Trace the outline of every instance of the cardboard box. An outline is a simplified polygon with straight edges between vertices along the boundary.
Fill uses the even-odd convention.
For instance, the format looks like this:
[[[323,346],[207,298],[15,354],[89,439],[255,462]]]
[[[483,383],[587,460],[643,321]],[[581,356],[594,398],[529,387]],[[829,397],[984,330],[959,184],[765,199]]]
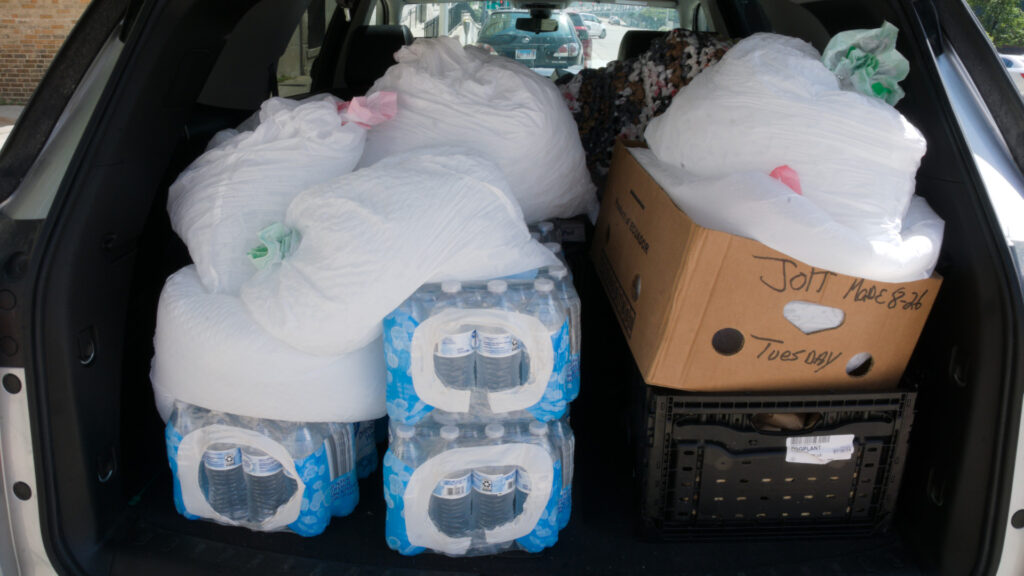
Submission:
[[[896,386],[915,346],[941,284],[941,277],[899,284],[885,283],[847,276],[807,265],[750,239],[702,228],[681,211],[620,142],[615,150],[592,246],[592,257],[633,354],[648,384],[695,391],[739,391],[882,388]],[[841,309],[843,318],[838,327],[807,334],[784,316],[784,308],[795,301]]]

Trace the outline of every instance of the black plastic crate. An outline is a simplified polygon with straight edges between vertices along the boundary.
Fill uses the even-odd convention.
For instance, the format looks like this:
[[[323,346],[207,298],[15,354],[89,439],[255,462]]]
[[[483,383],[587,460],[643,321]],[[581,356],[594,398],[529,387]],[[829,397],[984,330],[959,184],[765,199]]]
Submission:
[[[916,393],[910,391],[826,394],[741,394],[715,395],[688,393],[644,386],[646,435],[638,435],[638,465],[641,493],[641,512],[646,534],[668,540],[748,537],[867,535],[887,528],[896,503],[912,425]],[[819,464],[786,462],[787,437],[799,437],[810,443],[812,437],[853,434],[852,458]],[[806,427],[791,432],[769,427],[768,414],[801,414]]]

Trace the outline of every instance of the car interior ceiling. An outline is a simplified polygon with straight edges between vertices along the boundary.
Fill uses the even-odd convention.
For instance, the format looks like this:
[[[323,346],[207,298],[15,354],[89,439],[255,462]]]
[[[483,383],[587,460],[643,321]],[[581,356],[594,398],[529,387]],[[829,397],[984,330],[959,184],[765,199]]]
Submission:
[[[166,276],[190,262],[186,248],[170,228],[166,207],[168,185],[202,150],[216,131],[239,124],[271,93],[274,64],[301,18],[306,3],[284,0],[149,2],[127,37],[133,58],[119,67],[113,92],[79,157],[78,171],[62,185],[41,274],[47,281],[39,291],[35,373],[40,377],[41,468],[47,476],[39,497],[51,555],[83,571],[115,574],[296,573],[364,567],[395,571],[613,573],[642,569],[655,573],[806,573],[825,565],[835,574],[891,573],[894,567],[910,572],[968,573],[984,555],[992,526],[1005,524],[991,484],[1000,475],[1000,418],[1013,404],[1006,373],[1012,303],[1007,299],[1005,250],[943,93],[922,24],[910,3],[884,0],[820,0],[796,5],[783,0],[705,2],[734,38],[770,28],[803,37],[815,44],[850,26],[875,27],[886,19],[901,28],[899,49],[911,62],[900,111],[925,135],[929,148],[917,177],[918,191],[946,221],[946,240],[937,270],[946,279],[902,384],[919,388],[921,394],[894,527],[889,532],[860,538],[827,537],[810,545],[802,539],[664,543],[637,538],[627,410],[637,378],[625,343],[584,250],[570,256],[584,308],[583,392],[571,411],[577,438],[577,483],[573,519],[554,548],[538,556],[519,554],[454,560],[438,556],[401,557],[385,547],[379,473],[369,480],[355,514],[331,523],[325,534],[307,540],[288,534],[259,534],[181,518],[173,508],[161,421],[154,408],[149,376],[157,299]],[[412,41],[408,29],[395,25],[364,26],[373,3],[363,0],[350,9],[351,23],[337,9],[320,54],[313,87],[347,97],[364,93],[392,62],[393,50]],[[79,363],[75,340],[63,337],[89,328],[101,337],[96,361],[87,367]],[[97,471],[113,457],[117,473],[99,482]],[[641,52],[650,35],[637,35],[627,52]]]

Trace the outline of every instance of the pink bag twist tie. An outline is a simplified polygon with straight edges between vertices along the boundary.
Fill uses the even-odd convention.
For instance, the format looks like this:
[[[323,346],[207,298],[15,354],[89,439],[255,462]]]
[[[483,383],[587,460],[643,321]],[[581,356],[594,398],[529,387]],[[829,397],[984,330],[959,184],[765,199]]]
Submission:
[[[338,112],[342,119],[342,124],[353,122],[366,129],[382,123],[395,117],[397,113],[397,94],[393,92],[378,92],[366,97],[356,97],[348,102],[342,102],[338,104]]]

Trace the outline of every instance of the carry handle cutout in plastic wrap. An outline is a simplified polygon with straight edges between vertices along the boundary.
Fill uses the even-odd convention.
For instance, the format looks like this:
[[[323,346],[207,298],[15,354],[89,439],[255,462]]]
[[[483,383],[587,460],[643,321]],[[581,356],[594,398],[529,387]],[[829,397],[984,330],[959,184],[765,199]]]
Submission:
[[[430,496],[439,482],[453,472],[469,468],[516,466],[532,479],[533,491],[523,504],[522,512],[509,522],[484,531],[484,539],[489,544],[510,542],[528,535],[534,530],[551,498],[556,463],[544,447],[532,444],[516,443],[496,446],[484,446],[461,448],[445,451],[421,464],[412,474],[403,492],[405,526],[409,544],[453,555],[465,555],[473,544],[472,537],[454,537],[444,534],[429,517]]]
[[[177,452],[177,471],[183,505],[188,513],[227,525],[248,527],[256,530],[269,532],[284,529],[297,520],[302,512],[302,502],[306,486],[299,474],[292,458],[282,445],[257,432],[225,425],[218,424],[203,427],[189,433],[181,439]],[[232,519],[216,511],[207,500],[200,485],[200,464],[206,451],[212,446],[220,443],[256,449],[261,451],[281,464],[284,474],[296,482],[296,488],[290,498],[271,516],[256,524],[252,522]]]
[[[444,335],[458,331],[461,326],[482,326],[500,328],[516,337],[529,356],[529,370],[524,382],[512,389],[488,392],[487,397],[491,412],[498,414],[526,409],[538,403],[544,395],[555,367],[555,350],[549,332],[537,318],[520,313],[502,310],[468,309],[464,310],[446,310],[429,318],[417,327],[412,337],[410,374],[415,392],[425,402],[446,412],[463,413],[470,410],[471,391],[453,389],[446,386],[436,374],[434,362],[434,346]]]

